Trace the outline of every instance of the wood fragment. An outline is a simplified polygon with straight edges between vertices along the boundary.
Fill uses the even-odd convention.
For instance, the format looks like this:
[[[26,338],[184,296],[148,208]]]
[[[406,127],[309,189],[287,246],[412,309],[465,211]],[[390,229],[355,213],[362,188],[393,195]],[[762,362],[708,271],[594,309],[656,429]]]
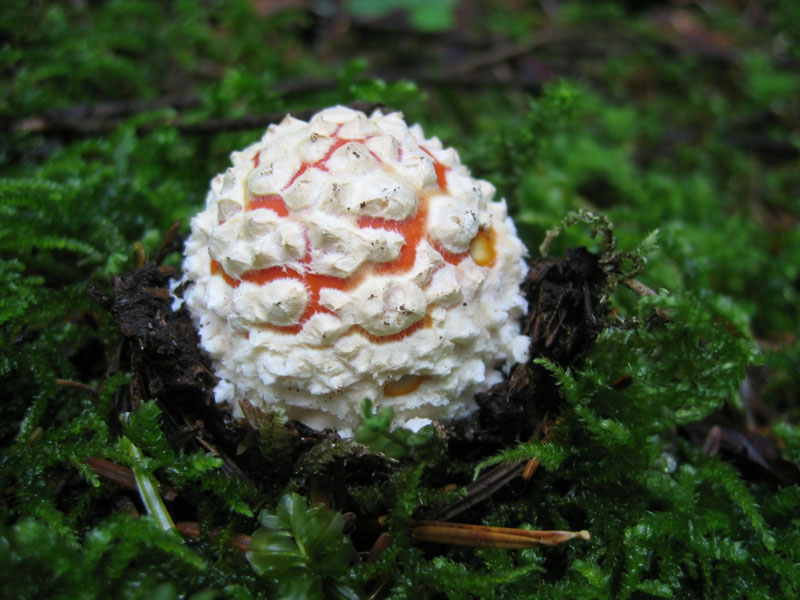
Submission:
[[[626,373],[614,379],[611,383],[611,387],[617,390],[625,389],[630,386],[633,382],[633,377],[631,373]]]
[[[95,397],[99,397],[100,393],[93,387],[87,384],[80,382],[69,380],[56,378],[54,382],[57,385],[63,387],[69,387],[83,391]]]
[[[169,228],[164,237],[154,260],[156,264],[160,265],[166,256],[176,243],[177,233],[182,223],[181,221],[177,221]],[[180,251],[180,244],[178,244],[178,248],[174,248]]]
[[[388,532],[383,532],[378,537],[370,549],[367,557],[366,562],[373,563],[377,561],[380,556],[389,546],[391,542],[391,539]]]
[[[521,475],[521,478],[526,481],[530,480],[538,469],[542,462],[536,457],[530,459],[526,464]]]
[[[706,453],[712,453],[724,460],[733,460],[746,479],[763,480],[786,486],[800,484],[800,465],[784,458],[778,443],[773,439],[758,432],[740,428],[730,423],[715,423],[714,420],[722,418],[719,413],[701,422],[679,426],[678,431],[685,435]]]
[[[175,528],[185,536],[195,540],[201,539],[201,527],[199,522],[191,521],[184,521],[175,523]],[[242,552],[246,552],[252,539],[251,535],[237,534],[231,534],[230,541],[231,547]],[[219,530],[213,530],[208,533],[212,537],[218,537],[224,533]]]
[[[517,477],[522,473],[524,466],[519,463],[498,465],[465,487],[466,491],[465,496],[446,506],[433,510],[429,516],[435,519],[446,521],[487,499],[498,490]]]
[[[709,430],[703,445],[703,453],[708,456],[715,456],[719,451],[722,438],[722,430],[719,425],[714,425]]]
[[[93,472],[122,486],[133,491],[138,491],[135,478],[132,469],[127,466],[118,464],[99,457],[86,457],[82,461],[89,466]],[[165,501],[174,501],[178,496],[178,492],[170,486],[162,484],[160,487],[161,494]]]
[[[415,521],[410,535],[418,541],[477,547],[488,547],[508,549],[524,549],[539,546],[553,546],[576,539],[589,540],[590,536],[589,531],[529,530],[433,521]]]
[[[189,135],[209,135],[218,133],[254,129],[262,129],[271,124],[279,122],[287,115],[286,111],[226,118],[213,118],[195,122],[187,122],[178,117],[162,118],[142,123],[137,130],[143,133],[151,132],[161,127],[173,127],[179,132]],[[25,118],[11,126],[13,130],[33,133],[73,137],[100,135],[111,131],[122,124],[123,120],[116,116],[105,118],[92,117],[82,120],[64,119],[58,115]],[[348,105],[355,109],[370,112],[383,105],[376,103],[354,102]],[[308,119],[320,109],[315,109],[291,112],[296,118]],[[335,87],[336,81],[326,79],[321,87]]]
[[[640,281],[636,279],[627,279],[622,281],[623,285],[624,285],[636,293],[641,296],[654,296],[658,294],[655,291]]]

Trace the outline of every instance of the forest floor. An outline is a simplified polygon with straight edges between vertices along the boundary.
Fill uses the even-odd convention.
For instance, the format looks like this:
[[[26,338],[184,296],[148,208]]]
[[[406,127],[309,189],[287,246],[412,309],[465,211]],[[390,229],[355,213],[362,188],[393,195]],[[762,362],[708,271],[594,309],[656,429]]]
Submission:
[[[705,598],[787,598],[800,596],[800,426],[800,9],[796,2],[497,2],[490,0],[415,0],[327,2],[254,0],[219,3],[44,2],[0,7],[0,169],[0,494],[0,595],[4,598]],[[170,280],[180,276],[182,247],[191,217],[201,209],[211,178],[229,165],[229,152],[246,147],[288,112],[302,119],[335,104],[399,111],[458,152],[474,176],[489,180],[505,200],[529,252],[524,332],[532,338],[531,359],[479,397],[472,417],[412,432],[391,427],[391,412],[367,404],[355,440],[251,409],[238,421],[211,402],[216,379],[187,312],[171,310]]]

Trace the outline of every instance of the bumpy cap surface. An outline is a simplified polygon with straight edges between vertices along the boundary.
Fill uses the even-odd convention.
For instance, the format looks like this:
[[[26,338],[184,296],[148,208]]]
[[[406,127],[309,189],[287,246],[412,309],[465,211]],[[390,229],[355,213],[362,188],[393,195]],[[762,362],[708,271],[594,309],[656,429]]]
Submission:
[[[518,289],[525,273],[524,246],[517,237],[504,201],[492,202],[495,190],[489,182],[473,179],[453,149],[444,149],[437,138],[426,139],[418,124],[408,128],[400,113],[367,115],[341,106],[320,111],[307,123],[289,116],[269,129],[260,141],[231,157],[233,166],[212,180],[204,211],[194,217],[185,250],[183,298],[199,329],[202,345],[211,357],[220,382],[214,391],[217,402],[230,404],[235,415],[240,417],[242,399],[263,410],[279,410],[315,428],[333,427],[346,437],[360,421],[359,408],[364,397],[395,408],[396,424],[416,429],[434,420],[465,416],[475,407],[473,395],[500,380],[502,366],[526,360],[529,339],[520,335],[518,320],[527,306]]]

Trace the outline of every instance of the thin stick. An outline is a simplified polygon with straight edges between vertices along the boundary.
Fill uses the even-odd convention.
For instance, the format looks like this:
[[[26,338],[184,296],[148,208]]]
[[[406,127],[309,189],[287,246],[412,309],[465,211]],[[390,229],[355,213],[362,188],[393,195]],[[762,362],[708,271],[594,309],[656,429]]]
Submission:
[[[541,462],[538,458],[534,457],[529,459],[525,466],[521,475],[521,478],[526,481],[530,480],[533,476],[541,464]]]
[[[575,539],[590,540],[590,535],[587,530],[576,531],[544,530],[540,531],[432,521],[416,521],[411,533],[411,537],[419,541],[477,547],[488,547],[510,549],[524,549],[542,545],[547,546],[553,546]]]
[[[175,524],[176,529],[181,532],[185,536],[196,540],[200,538],[201,532],[200,522],[190,522],[184,521]],[[242,552],[246,552],[252,539],[251,536],[243,534],[232,534],[230,540],[231,547]],[[218,530],[213,530],[208,534],[212,537],[218,537],[222,533]]]
[[[641,296],[654,296],[658,294],[655,291],[640,281],[636,279],[629,279],[622,281],[623,285],[624,285],[636,293]]]
[[[89,385],[76,381],[56,378],[55,381],[56,385],[63,387],[69,387],[80,390],[90,394],[93,396],[98,397],[100,394],[97,389]]]
[[[433,512],[430,516],[443,520],[447,520],[465,511],[486,499],[509,482],[522,473],[523,465],[519,463],[498,465],[475,481],[466,486],[466,495],[462,498]]]
[[[138,491],[136,480],[132,468],[98,457],[89,456],[83,459],[83,462],[87,464],[95,473],[133,491]],[[164,499],[168,502],[175,500],[178,495],[177,491],[173,488],[166,485],[162,487],[162,492]]]

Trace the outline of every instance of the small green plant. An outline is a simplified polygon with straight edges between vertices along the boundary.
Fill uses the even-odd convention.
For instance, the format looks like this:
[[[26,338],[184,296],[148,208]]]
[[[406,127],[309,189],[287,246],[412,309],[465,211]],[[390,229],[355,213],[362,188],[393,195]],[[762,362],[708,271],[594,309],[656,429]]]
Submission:
[[[375,413],[371,399],[365,399],[362,403],[362,414],[365,422],[356,430],[355,437],[356,441],[369,447],[372,451],[381,453],[390,458],[401,458],[428,444],[435,438],[435,429],[429,425],[422,428],[417,433],[401,428],[391,429],[394,411],[388,405]]]
[[[348,582],[348,570],[354,555],[354,550],[348,537],[342,534],[345,522],[342,514],[320,506],[308,506],[305,498],[295,493],[283,496],[274,512],[263,510],[259,516],[260,528],[254,532],[246,554],[247,559],[258,574],[274,584],[281,598],[313,600],[327,598],[354,599],[360,598],[357,592]]]

